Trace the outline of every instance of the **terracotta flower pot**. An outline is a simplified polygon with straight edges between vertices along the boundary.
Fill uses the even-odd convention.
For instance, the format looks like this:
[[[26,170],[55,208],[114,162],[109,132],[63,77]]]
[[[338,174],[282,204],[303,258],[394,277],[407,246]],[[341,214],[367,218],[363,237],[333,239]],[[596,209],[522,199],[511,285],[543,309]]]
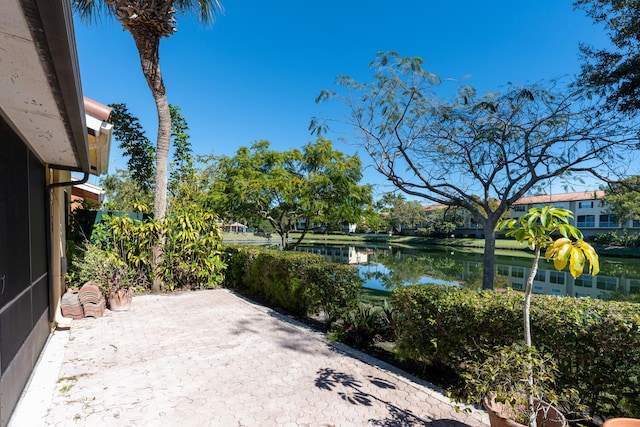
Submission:
[[[496,402],[494,396],[486,396],[483,400],[483,404],[488,413],[491,427],[527,427],[525,424],[515,421],[517,413],[514,409],[500,402]],[[555,407],[548,403],[542,402],[536,400],[536,407],[539,407],[537,418],[537,423],[538,427],[565,427],[567,423],[566,419],[562,413]]]
[[[133,289],[120,289],[113,291],[107,291],[107,298],[110,310],[115,311],[126,311],[130,309],[132,303],[133,293]]]
[[[640,419],[630,418],[612,418],[604,421],[603,427],[640,427]]]

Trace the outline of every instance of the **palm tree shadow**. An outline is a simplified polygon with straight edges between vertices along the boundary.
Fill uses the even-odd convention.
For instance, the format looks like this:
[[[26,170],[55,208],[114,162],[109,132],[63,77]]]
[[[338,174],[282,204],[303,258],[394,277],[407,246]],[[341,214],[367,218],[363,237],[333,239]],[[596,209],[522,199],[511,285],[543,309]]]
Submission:
[[[359,389],[361,386],[361,382],[355,379],[352,375],[344,373],[328,368],[323,368],[318,371],[318,377],[315,382],[316,387],[324,390],[331,391],[339,385],[340,385],[346,388],[355,389]]]
[[[389,416],[383,419],[368,419],[369,423],[374,426],[395,427],[427,426],[432,427],[468,427],[468,425],[459,421],[446,419],[435,420],[430,418],[422,418],[409,410],[403,409],[370,393],[363,389],[363,383],[352,375],[329,368],[323,368],[318,371],[315,386],[321,390],[334,391],[344,400],[351,404],[356,405],[372,406],[376,403],[384,405],[389,412]],[[384,379],[376,377],[367,378],[371,384],[381,389],[397,389],[394,384]]]

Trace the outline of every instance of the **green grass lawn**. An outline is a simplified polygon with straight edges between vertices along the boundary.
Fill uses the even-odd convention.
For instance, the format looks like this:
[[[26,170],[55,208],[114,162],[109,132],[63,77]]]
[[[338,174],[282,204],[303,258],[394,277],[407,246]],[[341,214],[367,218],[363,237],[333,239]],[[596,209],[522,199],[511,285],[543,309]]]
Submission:
[[[314,234],[308,233],[302,242],[309,243],[350,244],[381,243],[395,245],[417,245],[424,244],[442,246],[466,247],[484,249],[484,239],[460,238],[437,239],[414,236],[389,236],[385,234],[371,235],[370,234],[364,235]],[[496,242],[496,249],[515,250],[526,249],[526,245],[518,242],[512,239],[498,239]],[[293,238],[297,237],[300,233],[290,233]]]
[[[247,241],[268,243],[269,239],[263,236],[256,236],[252,233],[222,233],[223,242],[228,243],[232,243],[235,241],[241,241],[245,242]],[[271,241],[279,241],[279,237],[276,235],[272,235]]]
[[[363,287],[361,288],[360,301],[364,303],[370,304],[374,306],[384,306],[384,302],[389,300],[390,296],[390,292],[388,291],[377,290]]]

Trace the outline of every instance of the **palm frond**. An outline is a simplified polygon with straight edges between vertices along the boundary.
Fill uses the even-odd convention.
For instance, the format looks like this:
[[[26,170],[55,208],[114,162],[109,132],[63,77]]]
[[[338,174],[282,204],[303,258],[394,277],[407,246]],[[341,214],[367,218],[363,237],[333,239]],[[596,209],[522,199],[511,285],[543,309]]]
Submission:
[[[101,17],[113,18],[113,14],[109,12],[109,6],[102,0],[71,0],[71,5],[76,14],[84,21],[88,23],[92,23],[97,22]]]
[[[224,8],[220,0],[174,0],[173,6],[179,13],[184,15],[196,12],[200,21],[206,24],[212,24],[219,15],[224,13]]]

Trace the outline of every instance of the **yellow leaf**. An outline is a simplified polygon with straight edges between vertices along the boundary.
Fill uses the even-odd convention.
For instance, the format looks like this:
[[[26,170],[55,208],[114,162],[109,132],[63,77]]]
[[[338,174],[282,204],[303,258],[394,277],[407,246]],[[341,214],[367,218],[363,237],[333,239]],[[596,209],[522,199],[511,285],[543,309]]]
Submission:
[[[574,279],[578,277],[582,274],[584,269],[585,257],[583,252],[580,248],[572,246],[571,250],[570,259],[570,272]]]
[[[553,246],[549,246],[546,251],[545,254],[545,258],[548,262],[550,260],[553,255],[555,251],[555,249]]]
[[[570,254],[573,247],[570,243],[566,243],[557,249],[554,255],[554,267],[559,271],[563,270],[567,264],[569,260]]]
[[[571,243],[571,240],[568,238],[560,238],[555,241],[554,240],[553,246],[554,248],[558,248],[568,243]]]
[[[571,243],[571,240],[567,238],[560,238],[556,240],[555,240],[545,253],[545,257],[548,262],[555,255],[558,250],[566,245]],[[562,268],[563,268],[566,263],[566,260],[565,263]]]
[[[599,258],[595,250],[591,245],[581,240],[577,242],[578,246],[583,252],[589,262],[589,273],[596,276],[599,272]]]

